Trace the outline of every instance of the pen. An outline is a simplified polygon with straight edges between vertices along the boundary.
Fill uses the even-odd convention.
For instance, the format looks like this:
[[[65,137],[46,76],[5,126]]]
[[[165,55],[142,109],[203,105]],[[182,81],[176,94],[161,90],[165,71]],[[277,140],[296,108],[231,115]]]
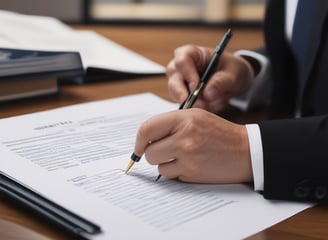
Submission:
[[[229,41],[232,36],[232,32],[229,28],[219,43],[216,47],[210,61],[203,74],[196,89],[192,92],[189,95],[181,105],[180,105],[179,109],[187,109],[192,107],[200,93],[210,78],[213,72],[220,57]],[[134,153],[132,153],[130,162],[129,163],[127,167],[125,172],[127,173],[131,169],[135,162],[137,162],[142,158]],[[158,181],[161,177],[160,173],[155,181]]]

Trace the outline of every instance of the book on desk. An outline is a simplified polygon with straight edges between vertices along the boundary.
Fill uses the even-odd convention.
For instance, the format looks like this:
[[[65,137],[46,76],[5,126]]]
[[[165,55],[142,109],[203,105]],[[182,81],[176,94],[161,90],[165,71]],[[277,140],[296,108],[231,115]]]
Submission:
[[[60,88],[58,82],[62,79],[77,79],[83,77],[84,71],[79,53],[75,52],[53,52],[47,51],[25,50],[16,49],[0,48],[0,102],[32,97],[36,97],[60,93],[59,92]]]
[[[148,75],[156,75],[165,73],[165,68],[159,64],[119,44],[108,39],[93,31],[79,30],[75,30],[56,19],[51,17],[36,16],[20,14],[12,12],[0,10],[0,21],[2,24],[2,31],[0,37],[0,102],[23,98],[41,96],[58,93],[60,88],[59,84],[70,83],[74,83],[81,84],[86,82],[102,80],[115,80]]]
[[[81,56],[83,67],[86,73],[85,77],[74,83],[81,83],[97,80],[109,80],[148,75],[165,74],[165,67],[105,37],[94,31],[84,30],[77,30],[72,28],[60,21],[51,17],[26,15],[8,11],[0,10],[0,21],[2,24],[0,39],[0,48],[10,48],[14,49],[62,52],[63,51],[78,52]]]

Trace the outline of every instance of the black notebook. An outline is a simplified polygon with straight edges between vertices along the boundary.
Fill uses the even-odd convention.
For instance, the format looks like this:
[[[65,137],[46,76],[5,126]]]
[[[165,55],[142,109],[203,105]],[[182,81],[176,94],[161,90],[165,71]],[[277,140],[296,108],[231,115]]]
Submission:
[[[78,52],[60,52],[48,51],[26,50],[4,48],[0,48],[0,101],[7,101],[17,99],[55,94],[59,92],[59,87],[58,83],[59,79],[73,79],[80,78],[84,75],[84,71],[80,55]]]

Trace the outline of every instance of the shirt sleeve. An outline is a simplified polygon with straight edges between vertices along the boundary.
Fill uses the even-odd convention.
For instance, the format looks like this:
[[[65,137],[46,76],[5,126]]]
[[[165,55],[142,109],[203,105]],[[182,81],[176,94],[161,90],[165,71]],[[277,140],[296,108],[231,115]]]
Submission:
[[[256,62],[258,66],[259,70],[258,70],[256,75],[252,82],[250,89],[242,95],[230,99],[229,104],[241,110],[246,111],[251,108],[258,107],[270,106],[271,100],[272,84],[270,80],[270,63],[267,57],[261,54],[254,51],[244,50],[239,50],[234,53],[234,55],[241,56],[253,65],[252,63]]]
[[[261,136],[260,129],[258,125],[259,124],[246,124],[246,128],[247,130],[250,149],[250,151],[252,167],[253,174],[254,188],[255,191],[259,191],[264,190],[264,178],[263,157],[263,152]]]

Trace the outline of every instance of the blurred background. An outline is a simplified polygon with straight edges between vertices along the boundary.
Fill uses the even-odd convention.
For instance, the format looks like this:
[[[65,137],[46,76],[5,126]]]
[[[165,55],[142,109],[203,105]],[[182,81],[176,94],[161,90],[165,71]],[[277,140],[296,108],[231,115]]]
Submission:
[[[0,0],[0,9],[13,11],[27,14],[51,16],[55,17],[67,23],[186,23],[217,24],[232,23],[250,25],[261,24],[264,14],[264,6],[265,0],[55,0],[57,1],[49,0]]]

